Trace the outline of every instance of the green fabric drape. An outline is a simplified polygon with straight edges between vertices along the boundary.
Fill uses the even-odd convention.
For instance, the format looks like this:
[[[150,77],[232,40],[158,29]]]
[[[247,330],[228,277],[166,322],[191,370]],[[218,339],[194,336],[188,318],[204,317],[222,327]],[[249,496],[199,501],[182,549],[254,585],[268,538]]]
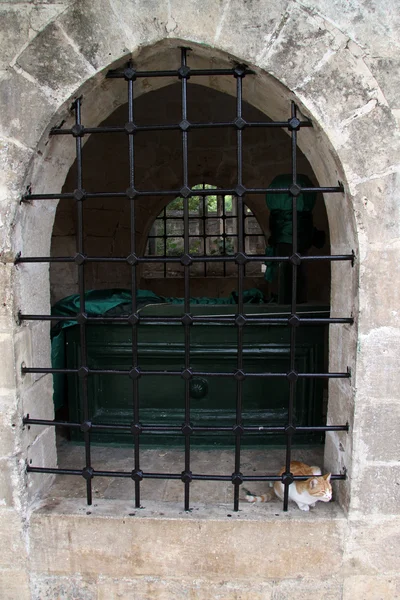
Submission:
[[[269,246],[266,249],[266,256],[277,256],[276,247],[281,243],[292,244],[293,240],[292,197],[290,194],[275,193],[270,193],[266,194],[266,204],[270,210],[270,218],[269,222],[270,230],[270,237],[268,241]],[[308,192],[299,194],[297,198],[297,219],[298,227],[297,244],[299,253],[303,253],[309,249],[313,244],[315,233],[312,212],[316,199],[316,193]],[[269,189],[290,187],[292,183],[292,176],[288,174],[284,174],[274,178],[269,187]],[[270,263],[266,261],[267,268],[264,276],[266,280],[271,282],[275,277],[277,269],[277,263]],[[302,187],[313,187],[312,183],[307,176],[299,174],[297,177],[297,183]]]

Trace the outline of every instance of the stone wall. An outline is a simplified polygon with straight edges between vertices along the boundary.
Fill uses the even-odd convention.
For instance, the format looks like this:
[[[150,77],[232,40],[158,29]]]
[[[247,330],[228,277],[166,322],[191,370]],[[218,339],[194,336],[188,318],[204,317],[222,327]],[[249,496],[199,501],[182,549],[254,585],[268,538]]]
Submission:
[[[1,242],[0,367],[0,477],[1,597],[7,599],[144,597],[149,598],[285,598],[289,596],[358,599],[399,597],[399,556],[400,500],[398,444],[399,380],[399,138],[398,133],[399,13],[397,2],[373,0],[270,0],[215,0],[180,2],[127,0],[32,1],[1,2],[0,117],[0,236]],[[331,302],[334,317],[353,313],[355,325],[331,329],[330,371],[351,370],[351,379],[331,383],[327,418],[333,423],[349,421],[350,432],[327,436],[325,466],[336,471],[348,468],[348,480],[337,487],[335,503],[305,515],[293,509],[277,518],[270,510],[227,517],[224,507],[184,516],[158,506],[130,521],[126,506],[112,500],[87,512],[83,499],[64,502],[50,496],[41,504],[52,478],[26,475],[26,462],[50,467],[56,463],[54,430],[44,427],[22,428],[22,416],[28,412],[52,418],[51,383],[48,376],[21,375],[21,365],[49,366],[48,326],[39,322],[19,323],[18,312],[49,314],[50,293],[48,264],[14,266],[15,255],[48,256],[57,202],[20,204],[21,195],[29,184],[43,193],[61,189],[73,162],[74,148],[64,139],[47,137],[51,127],[63,121],[71,125],[70,100],[82,94],[88,109],[86,125],[99,125],[126,101],[124,82],[113,87],[104,77],[109,67],[121,65],[131,56],[144,68],[165,68],[172,63],[181,44],[192,46],[191,66],[230,65],[232,59],[247,63],[257,72],[245,93],[245,101],[274,119],[287,119],[287,106],[292,98],[315,125],[299,137],[299,145],[317,180],[329,186],[344,182],[345,195],[325,197],[332,253],[356,252],[356,265],[333,264]],[[138,95],[163,87],[163,82],[140,80]],[[204,86],[233,96],[234,89],[206,78]]]

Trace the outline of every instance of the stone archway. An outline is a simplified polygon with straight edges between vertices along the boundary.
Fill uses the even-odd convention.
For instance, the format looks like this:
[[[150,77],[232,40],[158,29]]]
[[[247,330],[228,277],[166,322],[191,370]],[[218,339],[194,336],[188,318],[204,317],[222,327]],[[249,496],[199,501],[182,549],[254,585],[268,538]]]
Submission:
[[[66,168],[73,161],[74,149],[65,139],[52,137],[39,160],[34,161],[31,182],[35,191],[38,185],[44,193],[61,187],[66,173]],[[304,131],[304,135],[300,136],[299,143],[322,185],[331,186],[336,185],[338,180],[346,182],[345,174],[339,166],[338,156],[316,122],[315,127]],[[256,68],[256,74],[244,91],[244,96],[255,106],[263,109],[274,119],[284,120],[288,115],[288,106],[291,99],[300,100],[273,77]],[[349,194],[342,199],[325,198],[329,221],[332,253],[347,253],[358,248]],[[42,232],[41,237],[23,236],[21,250],[24,255],[47,256],[50,242],[49,235],[56,208],[56,201],[43,203],[38,200],[35,205],[21,208],[22,219],[31,219],[31,223],[22,225]],[[116,95],[111,93],[110,81],[99,75],[88,80],[80,89],[86,106],[91,108],[84,113],[85,126],[95,125],[112,108],[126,100],[121,86],[117,86]],[[347,265],[336,263],[332,269],[332,310],[334,315],[342,316],[354,312],[357,295],[340,293],[340,283],[344,277],[349,281],[356,281],[356,269],[346,269]],[[151,47],[144,49],[137,58],[146,70],[154,69],[173,59],[177,48],[182,42],[171,40],[157,44],[157,52]],[[338,470],[351,464],[351,456],[338,448],[346,448],[346,435],[336,434],[328,437],[325,462]],[[36,293],[21,294],[19,309],[25,314],[40,313],[45,315],[48,310],[48,291],[41,287]],[[210,51],[192,44],[191,63],[198,68],[219,60],[226,65],[231,65],[231,58],[218,50]],[[334,347],[353,348],[355,339],[355,327],[349,330],[332,328],[331,339]],[[352,392],[350,387],[339,386],[331,382],[330,397],[340,396],[342,400],[346,397],[346,406],[351,407]],[[330,370],[345,371],[348,365],[343,364],[344,356],[340,353],[332,353],[330,361]],[[30,289],[31,265],[20,268],[21,291]],[[327,418],[344,423],[351,420],[351,414],[345,409]],[[149,83],[144,78],[140,82],[139,95],[146,92]],[[43,276],[46,269],[41,265],[35,265],[36,278]],[[33,326],[33,339],[40,338],[44,332]],[[234,95],[234,86],[228,83],[226,88],[220,91]],[[65,112],[57,118],[65,117],[67,127],[72,117]],[[210,78],[205,78],[208,86],[213,87],[217,84]],[[303,102],[300,106],[305,115],[309,116]],[[65,165],[61,167],[60,156]],[[355,282],[349,287],[355,289]],[[53,436],[49,430],[48,437]]]

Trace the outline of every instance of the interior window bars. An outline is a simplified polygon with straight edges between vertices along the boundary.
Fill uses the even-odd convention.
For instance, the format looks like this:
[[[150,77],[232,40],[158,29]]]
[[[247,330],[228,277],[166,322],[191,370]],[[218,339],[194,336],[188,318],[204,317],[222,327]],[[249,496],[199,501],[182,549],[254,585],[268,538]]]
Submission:
[[[237,197],[231,194],[219,195],[214,194],[216,186],[204,183],[192,186],[192,190],[210,190],[207,196],[189,196],[189,251],[191,256],[216,256],[234,255],[237,251],[238,228]],[[168,204],[156,218],[148,236],[146,251],[146,256],[182,256],[184,247],[184,198],[178,197]],[[262,230],[254,214],[247,206],[243,204],[244,234],[245,251],[248,255],[263,254],[265,246],[265,238]],[[234,263],[225,262],[218,263],[195,263],[191,269],[190,276],[216,276],[223,277],[236,275],[236,267]],[[144,272],[144,277],[183,277],[183,265],[170,265],[166,262],[162,265],[150,265]],[[261,276],[261,269],[256,274]]]

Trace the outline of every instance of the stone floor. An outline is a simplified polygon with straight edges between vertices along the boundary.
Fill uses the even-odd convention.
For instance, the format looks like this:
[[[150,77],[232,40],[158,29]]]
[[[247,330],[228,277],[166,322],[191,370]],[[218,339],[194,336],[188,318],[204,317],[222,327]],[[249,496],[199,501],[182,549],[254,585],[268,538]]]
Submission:
[[[244,475],[275,474],[283,466],[285,459],[285,448],[266,447],[261,449],[242,449],[241,471]],[[234,469],[234,449],[191,449],[191,469],[194,474],[231,474]],[[180,474],[184,468],[184,451],[176,448],[141,449],[141,468],[144,472]],[[92,465],[95,470],[106,470],[129,471],[133,470],[133,452],[131,448],[92,445]],[[231,504],[233,500],[233,487],[230,482],[220,481],[194,481],[191,485],[191,506],[197,502],[204,504]],[[183,502],[183,484],[180,480],[144,479],[141,484],[141,503],[148,501]],[[134,493],[134,482],[129,478],[95,477],[93,481],[93,497],[101,499],[132,500]],[[81,477],[66,475],[58,475],[50,492],[51,496],[65,498],[81,498],[85,496],[86,485]],[[80,469],[84,468],[84,446],[64,442],[59,445],[59,467]],[[292,459],[299,460],[311,465],[323,466],[323,446],[301,447],[293,450]],[[254,482],[246,486],[256,493],[261,493],[269,487],[267,482]]]

